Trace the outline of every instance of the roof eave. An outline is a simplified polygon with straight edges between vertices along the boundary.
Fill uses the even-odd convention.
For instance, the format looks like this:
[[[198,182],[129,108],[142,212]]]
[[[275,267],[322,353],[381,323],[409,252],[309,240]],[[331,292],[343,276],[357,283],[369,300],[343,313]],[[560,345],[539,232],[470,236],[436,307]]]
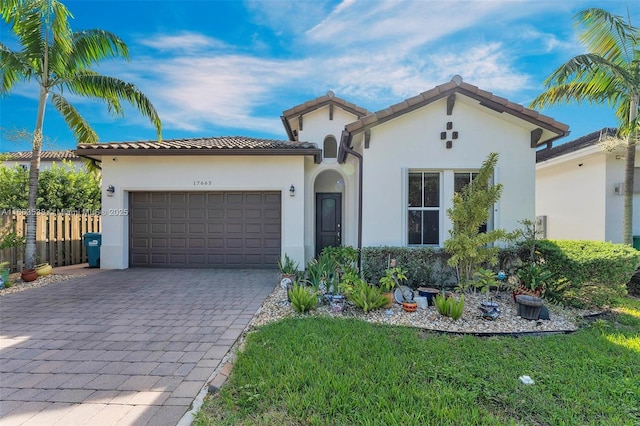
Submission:
[[[316,148],[264,149],[249,149],[245,148],[239,149],[228,148],[220,149],[155,149],[151,150],[147,149],[142,150],[111,148],[81,148],[74,150],[75,154],[81,157],[96,159],[96,157],[109,156],[199,156],[203,155],[212,156],[305,156],[313,156],[315,164],[320,164],[322,160],[322,150]]]

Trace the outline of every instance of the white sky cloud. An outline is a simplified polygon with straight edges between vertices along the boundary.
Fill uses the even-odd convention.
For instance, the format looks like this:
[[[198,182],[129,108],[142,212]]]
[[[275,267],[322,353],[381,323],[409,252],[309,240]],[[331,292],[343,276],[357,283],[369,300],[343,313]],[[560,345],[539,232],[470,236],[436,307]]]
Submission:
[[[484,1],[377,0],[309,1],[269,1],[251,0],[243,3],[249,14],[249,30],[229,39],[192,28],[154,34],[137,32],[126,41],[137,50],[130,63],[106,61],[97,70],[136,84],[153,101],[167,128],[209,136],[210,129],[238,129],[240,133],[257,130],[284,137],[278,113],[293,106],[291,97],[303,102],[332,90],[339,96],[370,110],[378,110],[450,80],[456,73],[467,82],[519,103],[540,88],[540,67],[552,67],[556,58],[568,58],[580,52],[570,22],[556,23],[564,29],[549,28],[545,17],[562,9],[574,9],[585,2],[492,0]],[[127,112],[127,122],[135,126],[151,127],[140,114]],[[33,97],[38,93],[19,89],[14,94]],[[78,104],[87,105],[86,100],[78,99]]]
[[[203,49],[220,49],[229,47],[223,42],[200,34],[189,32],[183,32],[173,35],[162,35],[151,38],[144,38],[138,41],[141,44],[153,48],[160,51],[183,51],[190,52]]]

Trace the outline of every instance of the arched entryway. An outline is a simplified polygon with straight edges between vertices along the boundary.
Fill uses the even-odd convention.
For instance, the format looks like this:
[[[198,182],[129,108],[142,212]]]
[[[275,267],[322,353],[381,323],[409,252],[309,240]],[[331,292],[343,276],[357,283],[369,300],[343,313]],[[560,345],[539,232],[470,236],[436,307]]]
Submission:
[[[318,255],[324,247],[331,246],[337,247],[342,245],[343,231],[343,199],[345,188],[345,180],[339,173],[333,170],[327,170],[322,172],[317,176],[314,184],[315,202],[315,255]]]

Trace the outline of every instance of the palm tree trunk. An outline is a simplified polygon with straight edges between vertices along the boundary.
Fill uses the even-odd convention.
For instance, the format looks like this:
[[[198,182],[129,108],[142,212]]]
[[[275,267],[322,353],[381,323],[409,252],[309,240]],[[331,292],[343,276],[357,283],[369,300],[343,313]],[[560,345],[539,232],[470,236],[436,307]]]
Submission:
[[[40,162],[43,137],[42,132],[46,103],[49,93],[41,87],[36,124],[34,132],[32,152],[29,176],[29,193],[27,211],[27,219],[26,223],[27,227],[25,251],[25,265],[26,269],[35,267],[36,261],[36,235],[37,201],[38,183]]]
[[[633,241],[633,207],[635,160],[636,149],[637,131],[635,124],[637,118],[638,108],[638,94],[632,94],[630,104],[629,121],[631,124],[631,129],[629,133],[627,147],[625,167],[624,199],[623,216],[623,244],[632,245]]]

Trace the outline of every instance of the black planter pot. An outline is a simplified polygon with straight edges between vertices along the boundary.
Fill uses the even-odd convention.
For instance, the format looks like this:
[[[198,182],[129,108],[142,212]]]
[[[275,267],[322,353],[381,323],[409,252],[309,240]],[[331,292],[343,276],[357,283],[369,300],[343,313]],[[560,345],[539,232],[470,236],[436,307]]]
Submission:
[[[518,314],[521,318],[531,320],[538,320],[540,316],[540,313],[543,303],[542,299],[534,296],[524,295],[516,295],[516,301],[518,305]]]
[[[419,296],[422,296],[427,298],[428,307],[429,306],[433,306],[434,304],[434,299],[435,295],[439,294],[439,290],[433,288],[419,287],[418,290]]]

